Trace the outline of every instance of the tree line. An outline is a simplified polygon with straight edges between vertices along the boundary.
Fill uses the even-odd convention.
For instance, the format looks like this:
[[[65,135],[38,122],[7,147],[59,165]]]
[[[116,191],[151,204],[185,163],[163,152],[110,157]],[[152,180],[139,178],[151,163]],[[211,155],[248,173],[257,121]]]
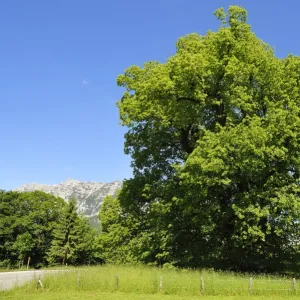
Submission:
[[[58,197],[38,191],[30,192],[0,191],[0,267],[20,267],[27,263],[30,257],[30,266],[39,267],[44,265],[67,264],[77,265],[94,263],[100,260],[97,243],[98,231],[89,224],[88,220],[77,213],[76,200],[72,199],[67,202]]]

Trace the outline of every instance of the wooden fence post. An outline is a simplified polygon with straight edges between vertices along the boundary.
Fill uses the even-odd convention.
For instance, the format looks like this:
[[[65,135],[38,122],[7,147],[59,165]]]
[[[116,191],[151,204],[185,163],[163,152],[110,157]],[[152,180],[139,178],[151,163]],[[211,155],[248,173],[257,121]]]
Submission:
[[[31,258],[29,255],[27,263],[27,270],[28,270]]]
[[[160,292],[163,288],[163,278],[164,277],[160,276]]]
[[[293,288],[296,294],[296,280],[297,279],[293,278]]]
[[[117,272],[116,277],[116,289],[120,288],[119,287],[119,276]]]
[[[252,289],[253,281],[252,277],[250,277],[249,286],[249,294],[252,295]]]
[[[204,279],[202,275],[200,279],[201,281],[201,286],[200,290],[201,294],[204,294]]]
[[[80,284],[80,272],[78,272],[77,277],[77,285],[79,288]]]
[[[39,278],[37,282],[37,289],[39,287],[43,288],[43,285],[41,279],[41,275],[39,275]]]

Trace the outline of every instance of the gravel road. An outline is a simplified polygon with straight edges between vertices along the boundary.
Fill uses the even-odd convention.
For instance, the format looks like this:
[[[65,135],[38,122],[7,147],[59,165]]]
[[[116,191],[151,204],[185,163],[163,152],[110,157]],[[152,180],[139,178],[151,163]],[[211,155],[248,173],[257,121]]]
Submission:
[[[40,277],[42,278],[46,273],[49,274],[59,272],[59,271],[52,270],[54,271],[48,270],[47,271],[41,270],[36,270],[32,271],[4,272],[0,272],[0,291],[3,290],[7,290],[12,288],[16,286],[20,286],[26,283],[35,279],[35,277],[37,281]]]

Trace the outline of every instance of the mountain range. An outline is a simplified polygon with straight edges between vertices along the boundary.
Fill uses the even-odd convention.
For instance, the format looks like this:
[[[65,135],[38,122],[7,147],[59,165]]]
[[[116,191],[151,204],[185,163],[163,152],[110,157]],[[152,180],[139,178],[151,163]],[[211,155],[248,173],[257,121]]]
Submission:
[[[68,180],[55,185],[51,185],[35,183],[25,184],[14,190],[21,192],[28,191],[33,191],[37,190],[52,194],[58,197],[62,198],[66,201],[74,197],[78,202],[78,213],[83,215],[90,219],[91,224],[96,227],[100,227],[99,226],[98,214],[103,200],[107,195],[115,195],[122,185],[122,181],[115,181],[110,183],[94,182],[86,182],[72,179],[68,179]]]

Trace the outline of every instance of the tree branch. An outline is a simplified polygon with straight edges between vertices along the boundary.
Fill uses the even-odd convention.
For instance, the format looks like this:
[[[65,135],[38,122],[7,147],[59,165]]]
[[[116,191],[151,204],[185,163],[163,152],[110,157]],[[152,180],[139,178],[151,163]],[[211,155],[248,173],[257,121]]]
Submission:
[[[199,104],[199,100],[198,102],[196,99],[188,97],[180,97],[176,98],[176,100],[177,102],[182,101],[189,101],[196,104]]]

